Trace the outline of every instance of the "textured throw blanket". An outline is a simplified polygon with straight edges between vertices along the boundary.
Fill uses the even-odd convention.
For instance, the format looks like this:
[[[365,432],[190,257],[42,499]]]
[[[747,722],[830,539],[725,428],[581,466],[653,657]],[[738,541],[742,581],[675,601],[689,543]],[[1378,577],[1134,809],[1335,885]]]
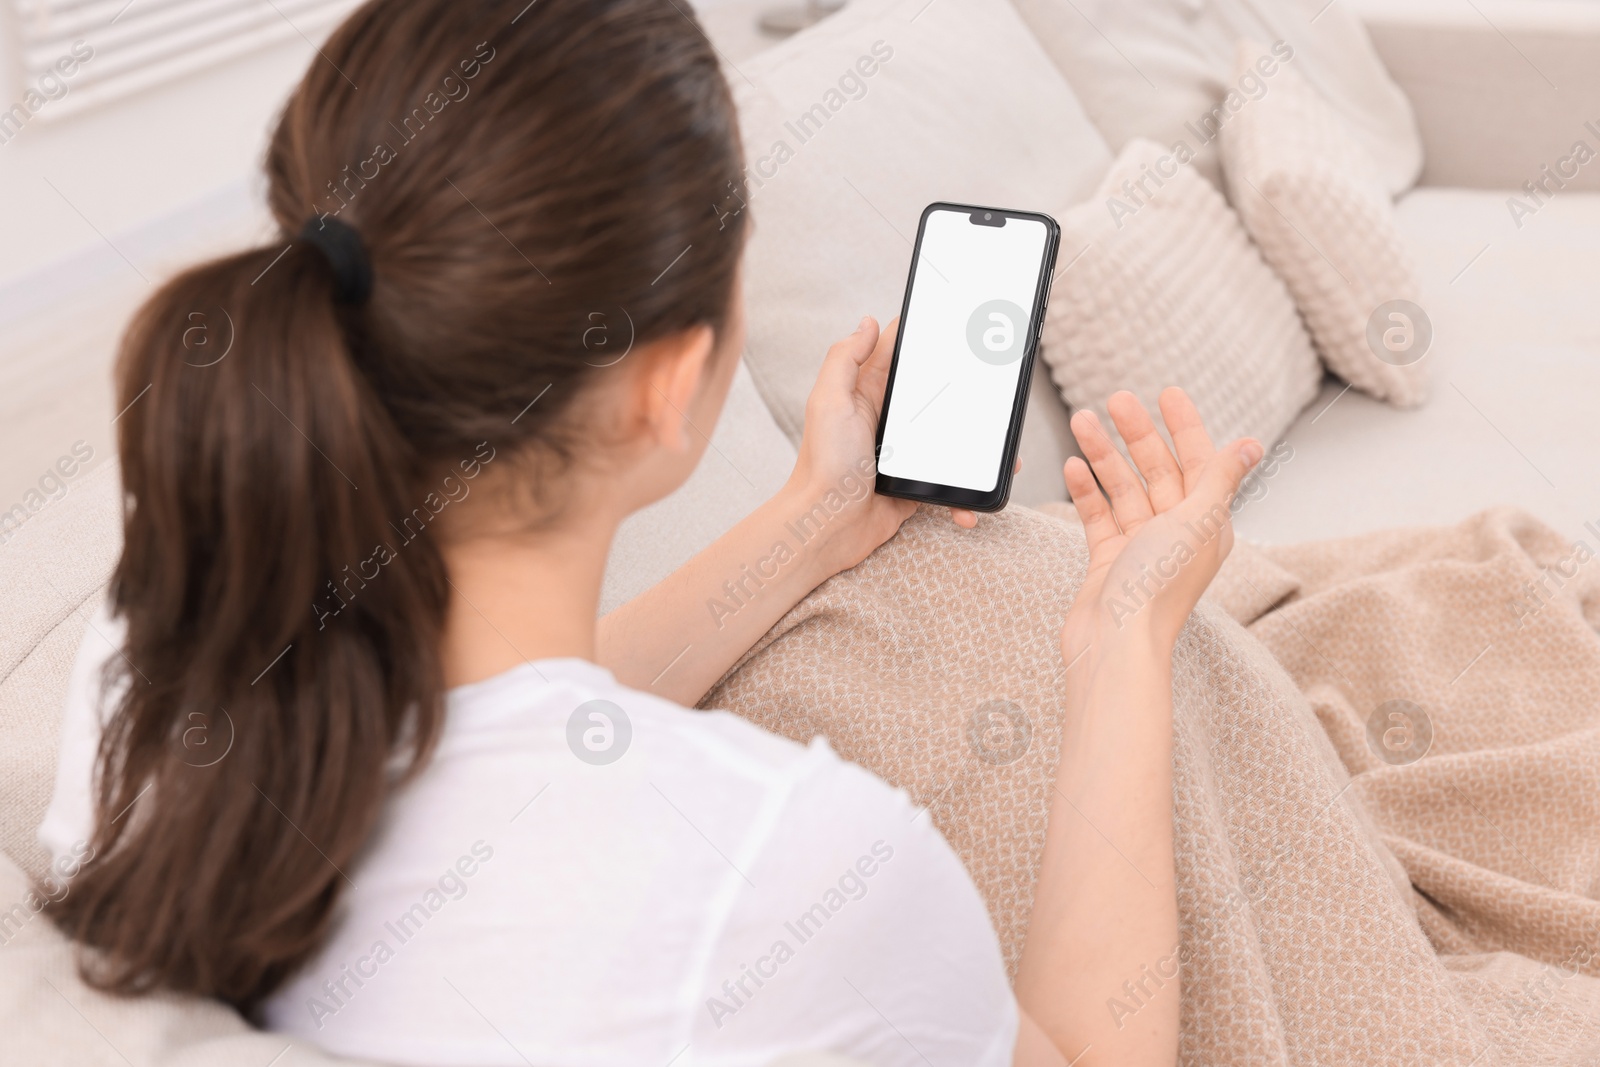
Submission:
[[[1238,546],[1175,649],[1175,818],[1181,926],[1183,1064],[1600,1065],[1600,562],[1529,517],[1500,509],[1451,528],[1406,530],[1285,548]],[[1083,536],[1068,508],[1050,514],[1014,508],[966,532],[925,508],[864,564],[827,582],[781,620],[706,699],[798,741],[823,733],[840,753],[910,792],[960,854],[986,900],[1013,970],[1026,933],[1063,713],[1058,631],[1085,568]],[[1109,1016],[1123,1022],[1169,991],[1141,970],[1104,995]]]

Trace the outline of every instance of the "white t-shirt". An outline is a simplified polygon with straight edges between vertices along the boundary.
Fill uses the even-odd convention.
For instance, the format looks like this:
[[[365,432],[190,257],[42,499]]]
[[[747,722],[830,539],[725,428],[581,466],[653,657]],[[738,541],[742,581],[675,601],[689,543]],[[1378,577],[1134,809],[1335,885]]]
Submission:
[[[880,1065],[968,1067],[1011,1063],[1019,1016],[988,915],[965,869],[928,818],[905,794],[835,755],[822,739],[801,747],[725,712],[696,712],[619,684],[607,670],[584,660],[531,662],[449,693],[443,738],[425,772],[391,798],[370,842],[349,870],[337,923],[322,950],[264,1005],[265,1025],[341,1054],[402,1064],[756,1066],[801,1050],[830,1051]],[[121,628],[101,610],[73,666],[55,794],[39,835],[52,854],[64,855],[90,831],[89,785],[100,723],[97,670],[121,640]]]

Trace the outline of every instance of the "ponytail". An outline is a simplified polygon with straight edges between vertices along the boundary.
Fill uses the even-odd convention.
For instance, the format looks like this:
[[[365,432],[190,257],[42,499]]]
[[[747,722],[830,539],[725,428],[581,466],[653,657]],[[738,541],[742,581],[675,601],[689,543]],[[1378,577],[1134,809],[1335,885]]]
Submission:
[[[328,265],[314,248],[296,241],[287,250],[264,248],[195,268],[170,282],[141,310],[125,338],[118,366],[119,438],[126,503],[124,551],[112,584],[112,607],[127,620],[125,687],[99,747],[95,851],[60,910],[64,927],[104,950],[95,978],[106,987],[138,990],[154,977],[251,1005],[321,941],[346,873],[389,792],[391,754],[404,744],[414,768],[439,733],[442,686],[436,652],[449,590],[437,545],[425,536],[401,543],[389,521],[410,513],[418,462],[355,366]],[[363,578],[361,564],[386,549],[381,580]]]

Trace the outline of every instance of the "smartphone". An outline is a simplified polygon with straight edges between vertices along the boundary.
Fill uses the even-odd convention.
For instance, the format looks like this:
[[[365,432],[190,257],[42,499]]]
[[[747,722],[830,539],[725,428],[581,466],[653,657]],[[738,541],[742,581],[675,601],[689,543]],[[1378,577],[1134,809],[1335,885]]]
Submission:
[[[934,202],[921,215],[877,436],[877,493],[979,511],[1000,511],[1008,501],[1035,357],[1059,243],[1059,226],[1050,216],[1040,213]]]

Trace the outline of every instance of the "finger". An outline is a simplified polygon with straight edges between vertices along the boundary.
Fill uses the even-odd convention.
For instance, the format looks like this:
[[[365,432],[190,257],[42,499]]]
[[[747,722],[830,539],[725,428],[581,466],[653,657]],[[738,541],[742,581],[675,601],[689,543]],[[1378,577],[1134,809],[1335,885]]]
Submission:
[[[1108,540],[1120,535],[1121,531],[1117,525],[1110,506],[1101,492],[1087,463],[1079,457],[1070,457],[1062,469],[1071,500],[1083,526],[1091,556]]]
[[[873,406],[875,413],[880,411],[885,390],[899,326],[899,318],[895,317],[880,333],[868,357],[861,367],[855,387]]]
[[[865,315],[852,335],[840,342],[834,347],[842,347],[857,366],[864,364],[872,355],[880,336],[880,332],[877,321],[870,315]]]
[[[1022,467],[1022,460],[1020,456],[1018,456],[1015,461],[1014,466],[1014,475],[1021,472]]]
[[[950,508],[950,517],[956,526],[966,529],[973,529],[977,525],[978,519],[975,513],[966,509]]]
[[[1158,403],[1175,448],[1178,462],[1184,474],[1186,489],[1193,488],[1202,469],[1216,451],[1198,411],[1192,401],[1182,389],[1170,387],[1161,393]]]
[[[1211,517],[1218,527],[1225,526],[1230,516],[1229,507],[1243,479],[1261,458],[1264,450],[1261,444],[1253,438],[1244,438],[1234,441],[1213,455],[1198,475],[1198,482],[1189,497],[1190,505],[1202,515]]]
[[[877,322],[870,316],[864,316],[854,332],[831,346],[823,362],[814,391],[827,396],[848,396],[855,390],[861,366],[870,358],[879,339]]]
[[[1110,502],[1114,517],[1122,530],[1130,534],[1154,514],[1142,480],[1117,449],[1097,416],[1089,410],[1080,410],[1072,416],[1071,426],[1082,451]]]
[[[1185,494],[1185,485],[1180,467],[1143,405],[1130,391],[1118,391],[1108,399],[1108,408],[1114,423],[1146,484],[1148,498],[1154,511],[1160,514],[1181,502]]]

